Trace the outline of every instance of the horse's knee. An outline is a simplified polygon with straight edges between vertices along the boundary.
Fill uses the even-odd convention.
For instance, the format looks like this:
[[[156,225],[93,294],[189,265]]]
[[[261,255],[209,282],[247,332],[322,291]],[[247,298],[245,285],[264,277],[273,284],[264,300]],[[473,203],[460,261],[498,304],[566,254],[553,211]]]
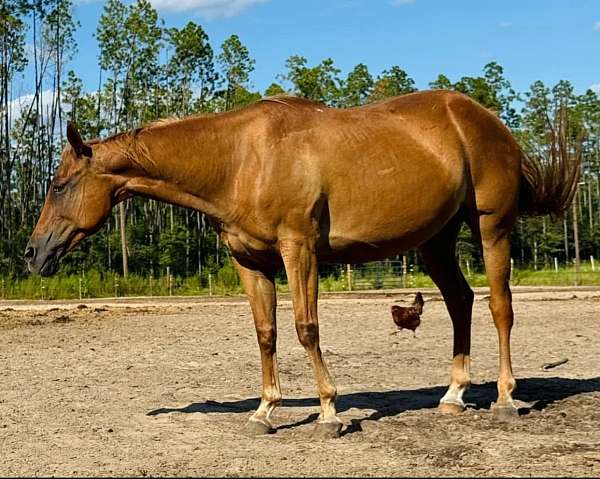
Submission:
[[[272,326],[268,326],[264,327],[257,327],[256,330],[258,343],[261,350],[271,354],[275,352],[276,348],[276,329]]]
[[[489,302],[489,308],[491,312],[494,317],[499,316],[504,316],[510,313],[511,309],[510,299],[504,295],[498,295],[494,296],[491,296]]]
[[[296,321],[296,329],[298,338],[300,343],[306,348],[312,348],[318,345],[319,335],[318,324],[312,321],[308,321],[301,319]]]

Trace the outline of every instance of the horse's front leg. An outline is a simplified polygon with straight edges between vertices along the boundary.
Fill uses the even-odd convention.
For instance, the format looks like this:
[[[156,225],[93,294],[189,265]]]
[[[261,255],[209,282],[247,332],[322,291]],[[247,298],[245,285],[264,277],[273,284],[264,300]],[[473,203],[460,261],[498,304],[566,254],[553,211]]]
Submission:
[[[280,241],[280,248],[285,267],[292,298],[295,317],[295,325],[299,340],[307,352],[311,361],[316,379],[321,406],[319,418],[313,434],[316,439],[339,436],[342,424],[336,414],[335,401],[337,391],[334,383],[323,360],[319,344],[319,329],[317,313],[318,279],[318,272],[316,255],[313,242],[308,239]]]
[[[276,354],[276,341],[277,337],[276,318],[276,293],[273,273],[267,273],[243,266],[234,260],[235,265],[245,289],[252,311],[261,355],[262,375],[262,392],[260,405],[256,411],[251,417],[246,427],[246,432],[252,435],[260,435],[274,432],[271,421],[271,416],[275,408],[281,404],[282,395],[280,388]]]

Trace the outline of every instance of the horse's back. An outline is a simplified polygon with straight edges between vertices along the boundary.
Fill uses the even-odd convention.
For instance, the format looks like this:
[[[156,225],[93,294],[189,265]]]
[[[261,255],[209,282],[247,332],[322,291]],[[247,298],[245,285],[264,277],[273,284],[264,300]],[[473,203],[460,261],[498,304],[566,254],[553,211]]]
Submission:
[[[465,205],[474,211],[475,189],[480,188],[482,201],[498,202],[498,196],[489,191],[491,183],[514,185],[510,171],[521,166],[515,158],[515,144],[510,133],[494,115],[464,95],[445,91],[430,91],[411,94],[357,108],[336,109],[302,99],[288,98],[269,99],[266,108],[274,120],[270,123],[269,152],[278,172],[280,195],[294,195],[290,200],[294,210],[319,215],[322,259],[336,261],[349,257],[363,261],[385,257],[419,245],[433,236]],[[500,171],[509,168],[508,176]]]

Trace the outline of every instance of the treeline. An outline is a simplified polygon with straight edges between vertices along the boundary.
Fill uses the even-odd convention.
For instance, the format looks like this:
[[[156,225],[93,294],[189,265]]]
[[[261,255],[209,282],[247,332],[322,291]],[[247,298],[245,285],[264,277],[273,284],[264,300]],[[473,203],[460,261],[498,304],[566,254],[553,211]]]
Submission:
[[[305,97],[338,107],[350,107],[416,91],[414,79],[396,64],[374,76],[362,62],[345,76],[330,57],[313,66],[303,56],[290,56],[275,80],[264,92],[255,91],[250,80],[256,63],[238,36],[232,35],[219,46],[212,45],[202,26],[191,21],[181,29],[167,27],[147,0],[125,3],[120,0],[107,0],[95,34],[100,49],[96,85],[84,85],[76,70],[68,70],[78,53],[73,34],[79,25],[72,15],[72,0],[3,0],[0,11],[0,275],[20,277],[26,274],[22,253],[37,218],[63,145],[66,120],[75,120],[85,138],[96,138],[133,128],[158,118],[241,108],[265,96],[286,93]],[[498,63],[492,62],[484,66],[480,76],[451,79],[440,73],[428,86],[464,92],[500,116],[515,133],[527,150],[545,154],[551,138],[550,128],[558,115],[568,117],[568,134],[574,143],[582,143],[584,163],[579,190],[573,207],[565,218],[541,218],[520,220],[513,237],[513,256],[518,266],[551,267],[556,257],[561,264],[571,264],[577,251],[585,259],[600,255],[600,98],[592,89],[578,95],[567,79],[549,87],[538,80],[525,92],[515,92]],[[114,210],[105,227],[64,260],[62,272],[77,274],[89,270],[159,276],[168,269],[177,276],[202,275],[229,267],[228,257],[203,214],[147,200],[133,199]],[[460,236],[459,253],[474,268],[481,263],[478,248],[465,230]],[[17,93],[25,89],[34,93],[24,96]],[[26,68],[33,74],[22,75]]]

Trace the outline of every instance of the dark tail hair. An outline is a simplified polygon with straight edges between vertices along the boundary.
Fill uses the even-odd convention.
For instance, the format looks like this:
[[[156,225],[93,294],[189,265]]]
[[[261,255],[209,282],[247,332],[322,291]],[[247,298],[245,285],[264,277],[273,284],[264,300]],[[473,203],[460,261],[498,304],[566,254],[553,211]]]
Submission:
[[[550,214],[556,216],[562,216],[569,207],[576,193],[581,171],[583,137],[579,138],[574,146],[568,139],[566,121],[560,121],[557,129],[553,128],[549,120],[551,131],[551,142],[546,152],[526,153],[522,150],[522,170],[521,187],[519,199],[519,213],[523,215],[536,216]]]

